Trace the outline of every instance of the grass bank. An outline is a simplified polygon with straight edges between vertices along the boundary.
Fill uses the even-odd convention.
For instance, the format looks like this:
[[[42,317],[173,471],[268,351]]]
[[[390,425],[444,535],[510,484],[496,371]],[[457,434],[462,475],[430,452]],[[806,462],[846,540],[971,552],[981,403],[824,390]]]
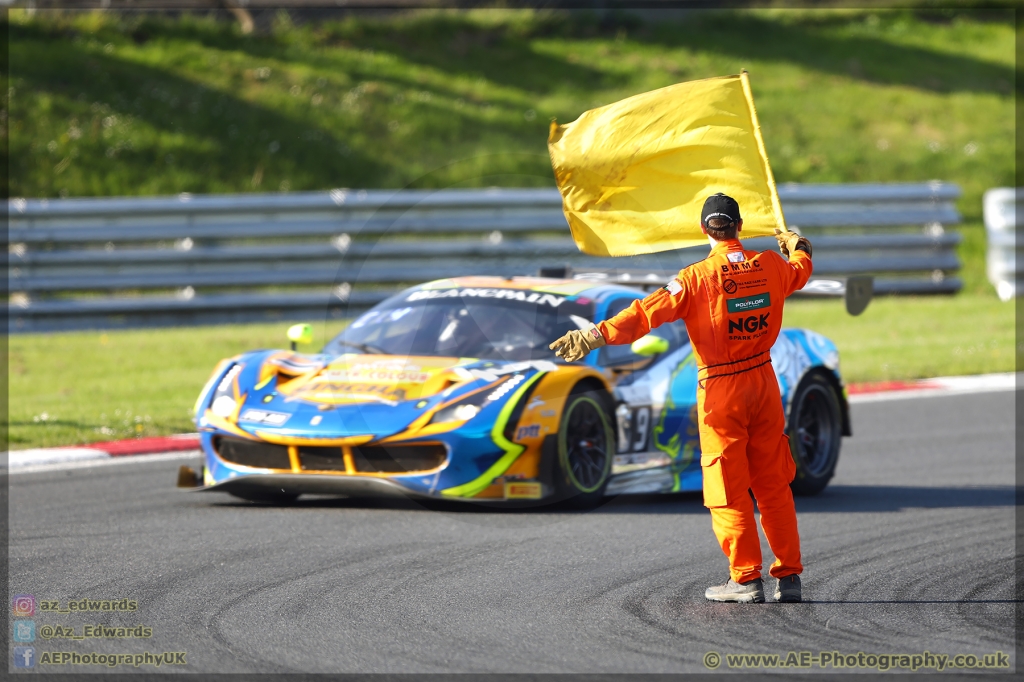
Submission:
[[[960,295],[956,297],[916,297],[875,299],[861,316],[851,317],[834,301],[792,301],[787,303],[784,326],[809,328],[826,335],[837,344],[841,355],[841,370],[847,382],[907,379],[1015,371],[1015,325],[1014,304],[1001,302],[993,296]]]
[[[10,336],[9,341],[11,448],[23,448],[76,444],[120,438],[188,432],[193,428],[189,417],[195,399],[218,359],[250,349],[284,347],[285,323],[180,329],[67,333]],[[805,326],[830,336],[840,347],[843,374],[848,382],[1007,371],[1014,369],[1014,318],[1011,305],[989,297],[962,296],[956,298],[876,299],[862,316],[851,319],[837,302],[793,302],[787,306],[786,326]],[[345,323],[315,324],[316,338],[310,348],[318,348]]]
[[[218,360],[252,349],[287,347],[284,323],[172,329],[18,335],[9,337],[9,394],[10,444],[11,448],[44,447],[194,431],[190,409]],[[334,321],[330,325],[314,324],[314,343],[309,347],[318,349],[344,326]]]
[[[779,182],[952,181],[963,186],[968,290],[982,292],[981,194],[989,187],[1014,183],[1014,27],[1005,10],[916,12],[877,10],[691,12],[683,22],[600,21],[585,13],[490,10],[424,12],[293,25],[283,13],[269,33],[242,36],[234,25],[194,15],[174,19],[140,13],[34,11],[11,10],[9,111],[11,194],[36,197],[307,190],[346,187],[540,186],[553,184],[545,143],[549,118],[570,121],[587,109],[676,82],[749,70],[769,153]]]

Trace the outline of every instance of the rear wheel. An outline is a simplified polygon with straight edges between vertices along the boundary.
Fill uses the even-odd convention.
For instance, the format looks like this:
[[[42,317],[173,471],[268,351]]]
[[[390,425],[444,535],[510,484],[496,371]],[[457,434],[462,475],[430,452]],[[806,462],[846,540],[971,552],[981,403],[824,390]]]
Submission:
[[[790,410],[788,433],[797,471],[791,487],[796,495],[816,495],[824,489],[834,474],[838,459],[842,435],[842,421],[839,400],[832,382],[819,371],[812,371],[805,376],[795,391]]]
[[[558,497],[580,507],[590,507],[599,503],[602,498],[610,476],[615,444],[608,407],[609,399],[602,391],[573,391],[567,400],[558,434],[558,452],[559,470],[557,479]]]

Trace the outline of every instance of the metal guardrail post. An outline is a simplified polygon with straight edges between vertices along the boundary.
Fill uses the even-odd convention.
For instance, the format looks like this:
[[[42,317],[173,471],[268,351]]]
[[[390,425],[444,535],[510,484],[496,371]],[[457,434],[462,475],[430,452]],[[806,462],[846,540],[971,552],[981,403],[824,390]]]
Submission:
[[[1017,252],[1021,245],[1016,237],[1019,224],[1019,209],[1024,203],[1024,188],[995,188],[987,191],[983,199],[984,215],[987,237],[987,272],[989,280],[993,284],[1000,299],[1006,301],[1020,295],[1024,287],[1024,280],[1021,276]]]

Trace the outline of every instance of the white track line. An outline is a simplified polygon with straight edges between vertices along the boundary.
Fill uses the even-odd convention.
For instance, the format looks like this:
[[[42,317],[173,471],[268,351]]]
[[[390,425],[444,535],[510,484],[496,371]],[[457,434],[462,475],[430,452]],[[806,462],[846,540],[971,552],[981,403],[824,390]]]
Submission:
[[[32,449],[8,452],[0,463],[0,467],[5,467],[13,469],[21,467],[110,458],[109,452],[93,448],[84,448],[68,447],[66,448],[52,448]]]
[[[104,451],[91,448],[76,448],[68,447],[25,450],[0,453],[0,469],[7,469],[10,474],[42,472],[132,463],[158,462],[196,458],[202,456],[202,450],[183,451],[154,454],[113,456]],[[852,404],[994,392],[1014,391],[1019,383],[1024,386],[1024,373],[1002,373],[973,376],[944,377],[922,380],[923,388],[850,395],[848,401]],[[181,437],[193,437],[191,433]]]
[[[948,377],[940,377],[932,379],[922,380],[922,383],[933,385],[915,389],[887,391],[875,393],[866,393],[850,395],[848,400],[851,404],[931,397],[939,397],[979,393],[1013,391],[1019,383],[1024,387],[1024,373],[1002,373],[976,376]]]
[[[140,464],[200,458],[203,453],[199,450],[181,451],[167,453],[111,457],[73,461],[65,461],[39,465],[21,466],[10,469],[8,473],[12,475],[55,471],[127,464]]]

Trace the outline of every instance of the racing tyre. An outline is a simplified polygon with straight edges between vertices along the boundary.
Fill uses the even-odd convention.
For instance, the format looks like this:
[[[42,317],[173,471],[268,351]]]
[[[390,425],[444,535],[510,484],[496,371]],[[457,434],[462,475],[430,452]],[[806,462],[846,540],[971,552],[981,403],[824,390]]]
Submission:
[[[575,508],[589,508],[595,506],[601,501],[610,476],[615,450],[615,441],[609,407],[610,399],[603,391],[574,391],[567,399],[559,429],[557,441],[558,451],[557,497]]]
[[[796,467],[796,476],[790,487],[796,495],[816,495],[824,489],[834,474],[838,459],[842,434],[842,422],[839,400],[832,382],[819,371],[812,371],[805,376],[796,389],[791,405],[787,431]]]
[[[272,505],[277,504],[289,504],[295,501],[299,497],[299,493],[288,493],[272,490],[265,491],[256,491],[234,492],[228,493],[233,496],[247,501]]]

